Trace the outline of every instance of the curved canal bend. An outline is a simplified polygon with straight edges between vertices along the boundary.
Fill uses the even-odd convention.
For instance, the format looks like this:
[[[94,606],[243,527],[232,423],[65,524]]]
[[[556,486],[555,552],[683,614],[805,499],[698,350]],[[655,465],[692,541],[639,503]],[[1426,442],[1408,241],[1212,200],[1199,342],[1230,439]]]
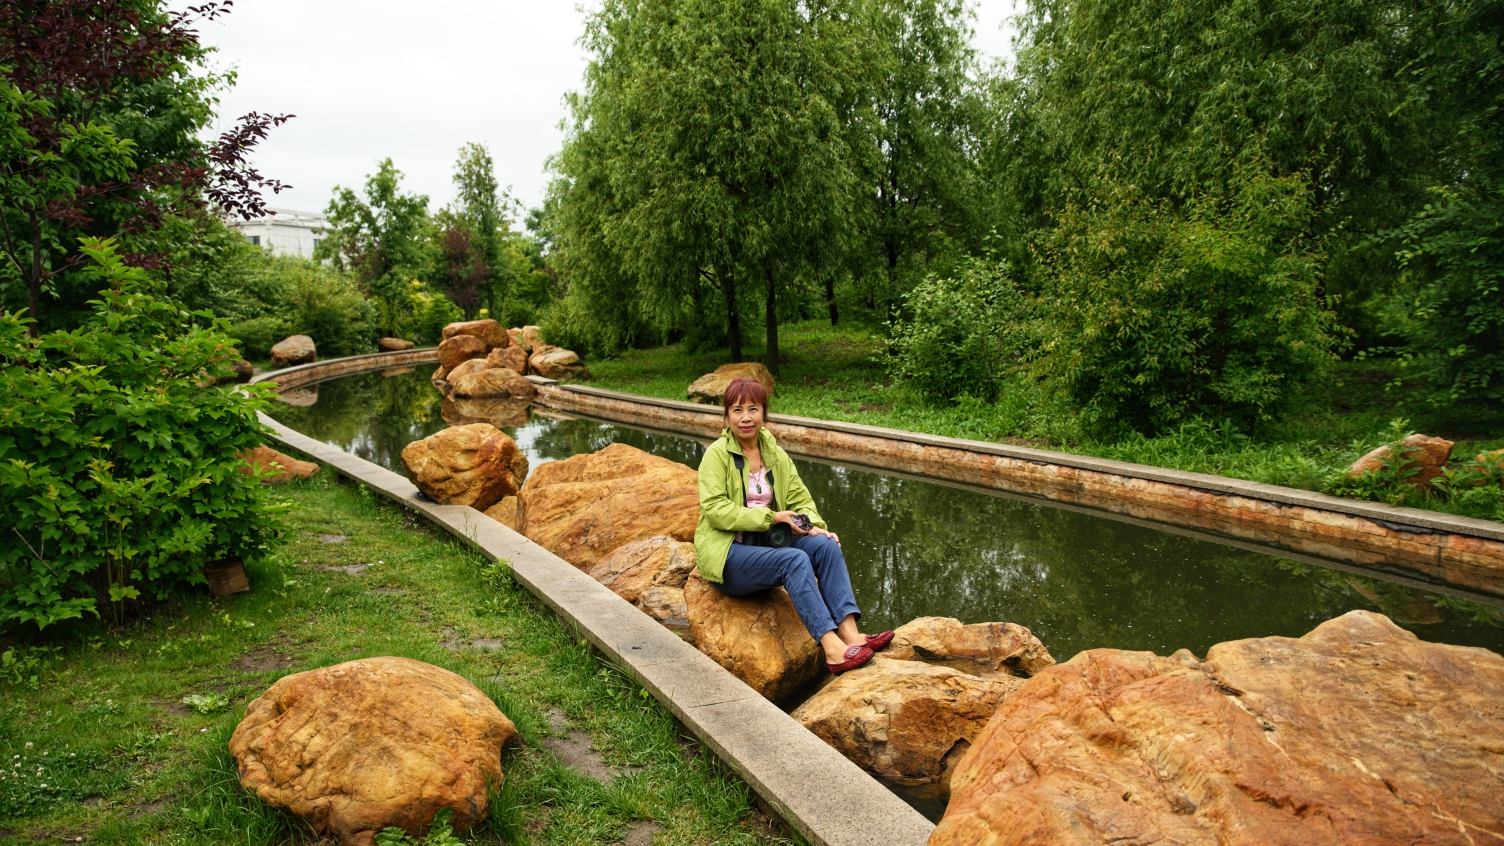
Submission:
[[[964,622],[1009,621],[1029,626],[1059,661],[1087,648],[1111,647],[1169,654],[1184,647],[1201,656],[1214,643],[1248,637],[1301,636],[1323,621],[1357,608],[1383,612],[1425,640],[1504,650],[1504,627],[1497,603],[1481,604],[1054,505],[795,457],[798,468],[833,530],[841,535],[867,630],[882,630],[921,616],[957,617]],[[354,374],[289,391],[285,398],[302,404],[275,403],[267,413],[287,426],[396,472],[403,472],[399,451],[407,444],[445,428],[443,399],[428,381],[428,367]],[[527,421],[505,428],[536,466],[621,442],[696,467],[704,446],[685,437],[567,417],[535,408]]]

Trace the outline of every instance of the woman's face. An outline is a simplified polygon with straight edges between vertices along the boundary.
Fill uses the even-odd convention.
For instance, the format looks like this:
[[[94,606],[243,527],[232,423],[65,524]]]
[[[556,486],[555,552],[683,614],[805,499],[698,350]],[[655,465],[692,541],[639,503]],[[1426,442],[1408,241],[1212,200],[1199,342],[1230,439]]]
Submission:
[[[729,427],[735,436],[742,441],[749,441],[756,437],[757,433],[764,426],[763,408],[758,404],[749,400],[744,402],[737,402],[727,409],[726,415]]]

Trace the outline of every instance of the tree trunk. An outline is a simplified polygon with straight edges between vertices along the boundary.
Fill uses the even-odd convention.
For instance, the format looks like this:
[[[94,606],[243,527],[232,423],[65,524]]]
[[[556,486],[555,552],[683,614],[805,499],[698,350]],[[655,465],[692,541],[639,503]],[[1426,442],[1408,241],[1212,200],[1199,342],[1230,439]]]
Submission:
[[[30,276],[28,280],[29,315],[32,320],[28,330],[31,337],[35,338],[40,336],[39,302],[42,271],[41,258],[42,248],[40,223],[34,210],[30,216],[32,240],[32,264]]]
[[[734,282],[731,274],[723,272],[722,276],[724,293],[726,298],[728,311],[728,341],[732,362],[740,363],[743,359],[742,355],[738,308]]]
[[[780,375],[780,360],[778,344],[778,323],[776,301],[776,275],[770,266],[766,271],[767,287],[766,314],[766,349],[765,364],[772,375],[776,378]]]
[[[835,298],[834,275],[828,275],[825,284],[830,324],[834,326],[838,325],[839,319],[838,307]]]

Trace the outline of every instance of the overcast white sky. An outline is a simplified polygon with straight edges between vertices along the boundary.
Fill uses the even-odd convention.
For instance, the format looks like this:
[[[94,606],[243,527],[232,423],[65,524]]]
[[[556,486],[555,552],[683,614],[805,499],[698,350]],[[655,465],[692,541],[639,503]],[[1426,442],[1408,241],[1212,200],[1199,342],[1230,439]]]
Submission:
[[[498,182],[527,207],[540,203],[546,186],[545,159],[559,148],[564,92],[581,88],[586,55],[578,44],[585,14],[570,0],[432,0],[419,4],[406,0],[237,0],[231,16],[198,25],[203,43],[217,48],[216,66],[238,70],[238,85],[222,96],[220,124],[227,125],[249,111],[296,114],[258,148],[254,161],[263,174],[295,186],[269,199],[273,207],[322,212],[335,185],[359,188],[380,159],[390,156],[405,175],[404,187],[429,196],[434,211],[452,199],[451,171],[460,145],[471,140],[488,145],[496,162]],[[1013,11],[1013,0],[979,0],[975,24],[977,48],[989,59],[1008,52],[1010,35],[1000,27]]]

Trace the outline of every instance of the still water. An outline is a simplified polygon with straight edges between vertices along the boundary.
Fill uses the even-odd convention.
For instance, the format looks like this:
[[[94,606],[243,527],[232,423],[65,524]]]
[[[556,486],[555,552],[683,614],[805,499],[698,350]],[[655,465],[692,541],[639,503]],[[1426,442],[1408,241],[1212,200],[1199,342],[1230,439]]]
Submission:
[[[919,616],[948,616],[965,622],[1010,621],[1029,626],[1059,661],[1093,646],[1154,651],[1165,656],[1183,647],[1202,657],[1215,642],[1249,637],[1302,635],[1323,621],[1354,609],[1381,610],[1425,640],[1485,647],[1504,654],[1504,632],[1498,608],[1423,592],[1402,586],[1043,503],[795,457],[795,463],[831,528],[841,536],[866,630],[890,629]],[[270,416],[301,432],[400,473],[402,447],[445,428],[441,397],[428,381],[428,368],[353,375],[316,385],[317,400],[303,408],[275,402]],[[563,419],[535,411],[526,422],[506,429],[536,466],[621,442],[696,468],[704,447],[692,439],[579,419]]]

